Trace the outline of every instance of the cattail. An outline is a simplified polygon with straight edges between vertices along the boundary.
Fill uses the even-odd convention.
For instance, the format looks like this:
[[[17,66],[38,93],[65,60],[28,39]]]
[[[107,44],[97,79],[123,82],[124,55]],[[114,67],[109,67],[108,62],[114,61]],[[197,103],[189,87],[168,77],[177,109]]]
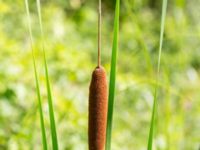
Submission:
[[[105,69],[102,67],[97,67],[94,71],[92,75],[92,79],[90,84],[89,103],[89,128],[88,132],[89,138],[89,150],[104,150],[105,145],[106,133],[107,113],[107,107],[108,91],[106,75]]]
[[[99,4],[98,27],[98,60],[96,69],[93,71],[92,78],[90,85],[89,98],[89,120],[88,124],[89,128],[88,127],[89,150],[104,150],[105,146],[106,136],[107,114],[108,100],[108,89],[106,75],[105,69],[101,66],[100,56],[101,54],[101,0],[99,0]]]

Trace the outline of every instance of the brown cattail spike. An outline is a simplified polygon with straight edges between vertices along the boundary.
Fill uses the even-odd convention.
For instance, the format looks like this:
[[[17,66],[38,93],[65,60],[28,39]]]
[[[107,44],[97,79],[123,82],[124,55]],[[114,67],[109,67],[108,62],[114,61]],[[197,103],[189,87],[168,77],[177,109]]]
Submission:
[[[89,128],[88,132],[89,140],[89,150],[104,150],[105,146],[106,134],[107,114],[107,107],[108,91],[106,75],[105,69],[104,68],[100,66],[95,69],[92,75],[92,78],[90,86],[89,101]]]

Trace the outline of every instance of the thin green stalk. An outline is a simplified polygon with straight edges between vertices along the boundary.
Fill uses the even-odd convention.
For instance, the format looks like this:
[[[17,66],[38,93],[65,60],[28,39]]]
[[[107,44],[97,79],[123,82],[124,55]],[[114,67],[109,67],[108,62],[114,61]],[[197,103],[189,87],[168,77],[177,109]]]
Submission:
[[[164,30],[165,24],[165,20],[167,8],[167,2],[168,2],[167,0],[163,0],[162,8],[161,25],[160,39],[159,46],[159,54],[158,59],[157,74],[156,83],[158,83],[160,74],[160,66],[162,50],[163,40]],[[152,150],[153,140],[154,131],[155,127],[156,123],[155,125],[155,120],[157,108],[157,104],[158,102],[157,98],[158,84],[156,84],[155,87],[154,99],[153,106],[151,121],[149,135],[148,141],[148,145],[147,149],[150,150]]]
[[[48,104],[49,110],[50,124],[51,130],[52,144],[53,150],[57,150],[59,149],[58,146],[57,134],[56,130],[56,126],[54,114],[53,103],[50,85],[49,77],[48,72],[48,68],[46,59],[45,48],[44,36],[43,29],[42,21],[41,12],[40,0],[37,0],[37,8],[39,21],[40,27],[40,29],[42,41],[43,58],[44,62],[45,70],[46,83],[48,98]]]
[[[41,99],[40,88],[38,79],[38,75],[35,61],[34,53],[33,42],[32,29],[31,24],[30,13],[28,0],[25,0],[26,13],[27,13],[28,26],[30,39],[32,52],[32,57],[34,70],[35,80],[36,87],[38,100],[39,108],[40,117],[40,121],[42,133],[42,135],[43,149],[46,150],[48,149],[47,144],[46,134],[44,122],[43,112]]]
[[[106,150],[110,150],[111,148],[111,143],[112,129],[113,113],[114,101],[115,91],[116,73],[116,63],[117,59],[118,43],[119,24],[120,4],[120,0],[117,0],[116,3],[115,13],[114,28],[113,44],[112,49],[111,67],[110,74],[109,92],[108,103],[108,107],[107,124],[106,141]]]

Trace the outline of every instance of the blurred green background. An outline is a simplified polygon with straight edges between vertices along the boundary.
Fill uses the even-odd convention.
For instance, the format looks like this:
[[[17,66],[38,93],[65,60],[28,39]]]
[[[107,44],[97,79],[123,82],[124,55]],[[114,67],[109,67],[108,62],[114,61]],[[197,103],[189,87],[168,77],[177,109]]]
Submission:
[[[97,55],[97,7],[98,1],[86,0],[42,0],[42,12],[45,40],[45,46],[52,89],[60,150],[87,150],[87,145],[88,88],[92,71],[96,67]],[[200,144],[200,20],[200,0],[169,0],[163,49],[161,61],[161,74],[159,85],[157,125],[154,144],[154,149],[161,150],[199,150]],[[146,150],[150,123],[156,75],[162,0],[122,0],[121,5],[120,28],[120,38],[117,69],[116,99],[115,103],[112,146],[112,150]],[[38,106],[32,62],[24,0],[0,0],[0,150],[37,150],[42,148]],[[37,65],[39,72],[45,121],[50,148],[51,142],[45,82],[44,68],[41,55],[41,40],[35,0],[30,0],[31,14],[34,37],[34,45],[36,52]],[[102,62],[106,69],[109,80],[110,61],[115,0],[103,0]]]

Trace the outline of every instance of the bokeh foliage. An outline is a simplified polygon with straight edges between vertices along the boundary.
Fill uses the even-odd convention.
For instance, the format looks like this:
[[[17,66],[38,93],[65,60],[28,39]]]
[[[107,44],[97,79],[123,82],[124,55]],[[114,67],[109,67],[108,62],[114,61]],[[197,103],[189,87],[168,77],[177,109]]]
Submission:
[[[54,1],[42,0],[42,11],[46,44],[47,58],[54,102],[59,144],[60,149],[73,150],[83,150],[87,149],[88,88],[92,71],[96,64],[97,42],[97,2],[90,0],[60,0]],[[161,60],[161,78],[159,82],[158,113],[156,133],[154,147],[161,150],[194,150],[200,147],[200,96],[199,92],[200,88],[200,21],[200,1],[170,0],[166,21],[166,28],[164,37],[163,54]],[[120,33],[120,44],[118,58],[116,95],[113,130],[113,150],[127,150],[131,149],[142,150],[146,148],[152,107],[158,52],[160,26],[161,4],[160,0],[123,0],[121,4]],[[34,81],[34,75],[31,57],[31,52],[24,2],[20,0],[0,0],[0,150],[42,149],[38,107]],[[41,43],[38,20],[36,10],[36,4],[34,0],[30,0],[32,22],[37,60],[43,100],[43,105],[48,138],[50,142],[49,123],[45,82],[44,66],[42,62]],[[102,56],[103,64],[109,73],[109,67],[111,50],[115,0],[103,2],[103,35]]]

